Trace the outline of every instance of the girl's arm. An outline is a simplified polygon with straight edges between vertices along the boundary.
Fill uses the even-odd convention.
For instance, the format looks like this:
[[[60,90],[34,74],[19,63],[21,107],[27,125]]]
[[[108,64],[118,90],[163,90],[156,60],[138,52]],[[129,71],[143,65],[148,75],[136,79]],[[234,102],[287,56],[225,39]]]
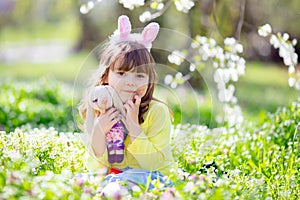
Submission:
[[[144,132],[142,131],[139,133],[128,147],[128,151],[133,155],[138,162],[141,168],[153,171],[158,170],[170,165],[173,165],[174,163],[171,151],[170,143],[171,121],[171,117],[167,106],[161,103],[156,103],[149,108],[149,113],[144,122],[143,127]]]
[[[87,154],[87,160],[86,164],[88,169],[94,171],[98,170],[98,169],[103,167],[108,166],[107,157],[107,150],[106,146],[105,133],[106,133],[111,129],[114,124],[120,120],[121,120],[120,113],[116,108],[111,108],[107,111],[102,111],[103,114],[100,114],[95,120],[94,126],[91,134],[91,139],[89,142],[87,147],[89,151]]]
[[[104,111],[96,118],[92,132],[91,145],[93,150],[96,157],[103,154],[106,148],[105,134],[111,129],[114,124],[121,120],[120,113],[120,111],[115,108],[111,108],[106,112]]]
[[[100,120],[96,119],[95,125],[93,129],[91,141],[91,145],[94,155],[97,157],[104,154],[105,150],[106,150],[106,146],[105,135],[101,130],[101,126],[99,125],[99,121]]]

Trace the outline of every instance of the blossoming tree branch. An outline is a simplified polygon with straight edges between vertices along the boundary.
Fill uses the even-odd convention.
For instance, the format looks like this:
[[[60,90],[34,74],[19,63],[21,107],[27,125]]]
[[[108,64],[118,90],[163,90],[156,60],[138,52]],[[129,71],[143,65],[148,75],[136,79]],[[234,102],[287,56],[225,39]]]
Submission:
[[[181,71],[174,75],[168,74],[165,78],[165,84],[170,85],[171,88],[175,88],[179,85],[189,80],[196,71],[200,72],[203,68],[203,63],[211,62],[214,69],[213,81],[214,79],[218,93],[218,99],[223,105],[224,117],[220,122],[226,122],[229,127],[234,126],[239,126],[243,121],[242,110],[238,104],[238,100],[235,94],[235,88],[234,84],[239,80],[239,77],[245,74],[246,62],[242,55],[243,51],[243,45],[238,41],[243,23],[243,17],[245,9],[245,1],[242,1],[240,17],[238,25],[237,32],[235,37],[225,37],[222,45],[218,45],[215,39],[204,36],[198,35],[194,37],[189,49],[174,50],[168,57],[169,62],[179,66],[187,59],[190,62],[189,73],[184,75]],[[294,48],[297,43],[296,39],[289,40],[289,34],[273,33],[270,25],[267,24],[258,28],[258,35],[270,38],[269,42],[275,49],[279,49],[279,54],[283,59],[284,64],[288,66],[289,78],[288,83],[290,87],[294,87],[296,90],[300,90],[300,73],[296,70],[298,57]],[[126,9],[133,10],[138,7],[145,7],[145,11],[139,16],[139,20],[144,23],[152,20],[164,14],[171,4],[175,5],[176,9],[180,12],[188,13],[195,4],[194,0],[153,0],[149,1],[141,0],[134,1],[130,0],[118,0]],[[80,12],[84,14],[88,13],[98,3],[103,0],[90,0],[81,5]]]

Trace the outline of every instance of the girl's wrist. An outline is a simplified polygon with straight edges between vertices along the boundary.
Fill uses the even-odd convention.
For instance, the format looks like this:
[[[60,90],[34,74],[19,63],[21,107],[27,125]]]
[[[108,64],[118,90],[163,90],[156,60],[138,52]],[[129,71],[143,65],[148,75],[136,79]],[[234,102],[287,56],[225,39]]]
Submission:
[[[142,130],[139,124],[136,124],[133,128],[129,130],[130,138],[132,142],[136,137],[138,137],[138,136],[142,131]]]

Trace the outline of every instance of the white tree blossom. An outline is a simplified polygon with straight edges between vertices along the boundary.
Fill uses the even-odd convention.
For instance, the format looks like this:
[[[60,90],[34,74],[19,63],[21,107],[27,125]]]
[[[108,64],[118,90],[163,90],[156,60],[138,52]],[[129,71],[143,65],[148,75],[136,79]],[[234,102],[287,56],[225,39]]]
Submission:
[[[182,12],[186,13],[194,6],[194,2],[191,0],[175,0],[175,3],[174,1],[177,10]]]
[[[235,38],[231,37],[224,39],[224,47],[217,45],[214,39],[197,35],[195,39],[191,44],[194,53],[192,61],[190,67],[190,73],[193,73],[197,66],[203,62],[212,61],[214,69],[215,69],[213,79],[216,83],[218,91],[218,100],[224,104],[224,111],[225,110],[234,106],[235,109],[231,109],[230,112],[224,112],[224,120],[231,120],[227,124],[231,126],[235,125],[239,125],[243,120],[242,114],[238,105],[237,104],[238,101],[234,94],[235,92],[235,88],[232,82],[237,82],[240,76],[245,74],[245,67],[246,62],[244,58],[240,57],[239,54],[243,52],[243,46],[237,42]],[[165,83],[170,85],[171,87],[175,87],[182,83],[186,80],[187,75],[183,76],[182,74],[177,74],[175,77],[168,75],[165,80]],[[168,57],[169,61],[174,64],[179,65],[183,62],[186,57],[184,53],[176,50],[171,53]]]
[[[269,41],[272,46],[276,49],[278,49],[279,55],[279,56],[283,58],[283,61],[284,65],[288,66],[288,71],[289,75],[288,84],[290,87],[294,87],[295,89],[300,90],[300,76],[296,69],[296,67],[298,63],[298,56],[295,52],[295,48],[294,48],[297,43],[296,39],[289,40],[290,38],[289,34],[287,33],[283,33],[271,34],[271,30],[272,30],[271,26],[268,24],[261,27],[260,28],[258,32],[260,36],[266,37],[270,35],[270,39]]]
[[[144,0],[119,0],[119,3],[123,4],[124,8],[128,8],[128,9],[132,10],[136,7],[139,7],[144,5]]]
[[[266,24],[264,25],[260,27],[259,26],[258,33],[259,35],[265,37],[272,33],[272,29],[270,25],[268,24]]]
[[[172,52],[168,57],[169,62],[174,64],[179,65],[184,61],[185,57],[184,53],[183,53],[179,51],[176,50]]]
[[[139,16],[139,20],[144,23],[150,20],[152,15],[149,11],[146,11]]]

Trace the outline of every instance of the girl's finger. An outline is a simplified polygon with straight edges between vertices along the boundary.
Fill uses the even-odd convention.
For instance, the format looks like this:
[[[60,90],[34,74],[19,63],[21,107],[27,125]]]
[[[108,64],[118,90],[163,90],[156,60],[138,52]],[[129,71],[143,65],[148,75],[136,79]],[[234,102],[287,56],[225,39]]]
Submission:
[[[114,112],[109,116],[110,120],[114,120],[113,119],[118,117],[120,114],[119,110],[118,110]]]
[[[131,108],[129,104],[125,103],[127,104],[124,104],[123,109],[124,107],[125,111],[127,111]]]
[[[139,106],[141,102],[141,99],[139,95],[136,95],[134,96],[135,100],[135,105]]]
[[[134,104],[133,100],[129,99],[131,100],[128,100],[126,104],[127,104],[131,107],[135,106],[134,105]]]
[[[112,118],[111,125],[112,126],[117,123],[117,122],[121,120],[121,117],[119,116],[117,117],[113,119]]]
[[[112,107],[113,108],[109,108],[106,114],[108,115],[106,116],[110,116],[114,113],[118,111],[116,108]]]

